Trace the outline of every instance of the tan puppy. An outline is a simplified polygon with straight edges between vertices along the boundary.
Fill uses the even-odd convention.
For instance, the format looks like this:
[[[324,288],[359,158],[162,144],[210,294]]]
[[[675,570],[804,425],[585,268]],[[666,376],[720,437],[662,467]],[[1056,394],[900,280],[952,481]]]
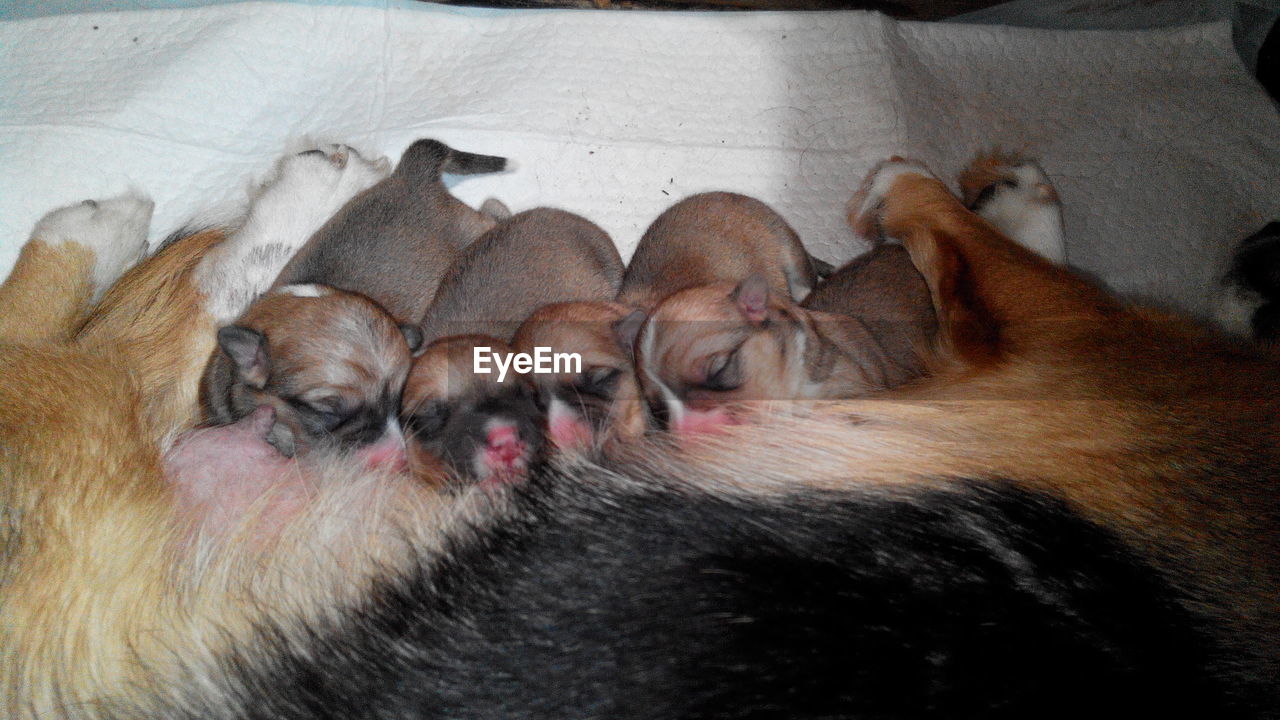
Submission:
[[[783,218],[762,202],[736,193],[712,192],[690,196],[664,211],[646,230],[628,264],[617,301],[648,311],[668,296],[687,288],[719,282],[738,282],[754,274],[763,275],[772,291],[799,301],[815,286],[816,276],[812,263],[799,238]]]
[[[924,373],[926,357],[937,327],[928,288],[903,246],[883,242],[837,270],[819,283],[800,306],[807,310],[852,317],[872,335],[874,351],[869,349],[864,362],[882,362],[872,371],[882,378],[887,387],[895,387]]]
[[[721,283],[683,290],[664,300],[638,330],[635,364],[649,406],[664,426],[677,433],[715,430],[762,402],[848,398],[898,386],[924,373],[924,358],[936,324],[927,288],[902,247],[883,245],[822,281],[801,306],[773,291],[763,276],[755,275],[737,284]]]
[[[400,468],[405,466],[404,442],[397,421],[400,396],[418,337],[415,329],[399,327],[380,307],[366,297],[318,285],[293,285],[276,288],[254,304],[236,324],[221,328],[216,335],[220,351],[214,354],[202,379],[201,394],[208,421],[217,424],[231,423],[251,415],[261,405],[274,409],[274,422],[269,433],[270,443],[286,456],[327,448],[357,451],[372,464]]]
[[[391,176],[356,196],[308,240],[281,273],[274,286],[297,284],[321,284],[366,295],[380,304],[401,323],[417,322],[431,302],[442,277],[458,256],[458,252],[495,225],[497,220],[482,212],[477,212],[452,196],[442,181],[442,173],[466,174],[499,172],[507,166],[504,158],[457,151],[436,140],[421,139],[409,146]]]
[[[439,478],[437,459],[442,460],[459,480],[476,480],[488,485],[517,481],[540,456],[543,444],[543,416],[537,402],[536,391],[527,378],[502,363],[513,354],[507,343],[487,335],[450,336],[431,343],[415,361],[402,397],[402,423],[412,440],[415,475],[428,478]]]
[[[435,300],[420,322],[425,340],[430,341],[450,335],[483,334],[509,341],[519,324],[538,308],[549,303],[576,300],[596,301],[612,299],[622,279],[623,265],[614,243],[602,229],[584,218],[558,209],[539,208],[519,213],[498,225],[466,249],[441,282]]]
[[[620,337],[618,328],[632,311],[628,306],[609,302],[565,302],[543,306],[532,314],[515,333],[512,345],[516,352],[534,353],[537,348],[547,348],[554,353],[576,353],[581,359],[581,370],[530,374],[526,377],[538,388],[547,411],[548,438],[558,451],[584,450],[636,439],[646,431],[647,417],[631,360],[631,349]]]

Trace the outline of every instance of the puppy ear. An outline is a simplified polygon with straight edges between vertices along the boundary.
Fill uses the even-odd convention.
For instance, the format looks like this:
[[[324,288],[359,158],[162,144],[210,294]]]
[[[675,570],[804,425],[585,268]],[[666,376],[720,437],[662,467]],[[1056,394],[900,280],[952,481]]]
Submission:
[[[613,323],[612,330],[615,341],[620,349],[624,350],[629,357],[633,357],[635,341],[647,316],[643,310],[636,309],[623,318]]]
[[[731,295],[745,319],[752,324],[760,324],[766,319],[768,310],[769,287],[767,279],[762,274],[753,274],[739,284]]]
[[[416,353],[422,346],[424,337],[420,328],[415,325],[406,323],[399,326],[411,353]]]
[[[270,369],[270,363],[266,347],[266,339],[264,335],[247,327],[233,325],[219,329],[217,333],[218,344],[222,350],[234,363],[240,377],[249,385],[257,389],[264,388]]]

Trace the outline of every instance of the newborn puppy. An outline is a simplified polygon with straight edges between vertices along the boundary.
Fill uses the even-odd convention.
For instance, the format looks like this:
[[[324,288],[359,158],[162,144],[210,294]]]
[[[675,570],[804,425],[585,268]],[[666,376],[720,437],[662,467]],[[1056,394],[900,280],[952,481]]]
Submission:
[[[798,301],[807,295],[816,282],[814,267],[798,236],[782,217],[762,202],[743,195],[725,192],[696,194],[680,201],[664,212],[646,230],[629,262],[617,300],[649,311],[671,294],[692,287],[725,281],[736,283],[753,274],[764,276],[773,292],[785,294]]]
[[[862,364],[871,374],[882,378],[886,387],[895,387],[925,373],[924,355],[937,331],[937,321],[928,287],[904,247],[898,244],[883,243],[845,265],[820,282],[801,304],[803,309],[853,318],[873,337],[873,346],[863,348]]]
[[[546,348],[553,353],[575,353],[582,359],[580,368],[548,373],[531,373],[526,376],[538,389],[547,413],[548,436],[555,448],[562,452],[606,446],[612,440],[634,440],[645,432],[647,420],[631,359],[631,350],[620,337],[618,329],[630,312],[628,306],[610,302],[569,302],[547,305],[534,312],[516,332],[512,345],[517,352],[533,354],[537,348]]]
[[[917,366],[912,353],[905,364],[895,354],[912,344],[895,342],[886,348],[868,325],[856,317],[806,309],[772,290],[764,276],[754,275],[738,284],[718,283],[681,291],[665,300],[642,325],[636,347],[636,369],[649,407],[661,425],[677,433],[710,431],[738,421],[741,404],[772,400],[848,398],[891,387],[908,379]]]
[[[494,218],[470,208],[450,194],[441,179],[442,173],[466,174],[496,172],[506,168],[506,158],[457,151],[436,140],[418,140],[405,151],[393,174],[355,197],[313,235],[281,273],[274,286],[316,283],[363,294],[377,301],[400,322],[417,322],[433,299],[438,284],[460,250],[497,224]],[[505,211],[500,204],[486,203],[496,214]]]
[[[411,363],[411,347],[417,347],[417,330],[404,330],[373,302],[359,295],[315,285],[296,285],[275,289],[256,302],[235,324],[221,328],[217,333],[218,347],[202,378],[201,396],[207,422],[218,424],[236,422],[266,404],[276,413],[267,440],[287,457],[327,447],[356,452],[372,465],[402,468],[406,465],[404,442],[397,420],[401,392]]]
[[[477,357],[477,349],[486,358],[511,356],[511,348],[503,341],[484,335],[451,336],[430,344],[413,364],[401,402],[401,420],[412,441],[412,465],[416,473],[434,479],[435,459],[443,460],[458,479],[494,484],[517,481],[540,454],[543,444],[543,418],[534,389],[524,376],[505,368]]]
[[[558,209],[538,208],[513,215],[466,248],[440,284],[434,302],[421,320],[423,335],[428,342],[451,335],[482,334],[509,341],[520,324],[537,308],[557,301],[611,301],[618,289],[624,269],[615,245],[604,231],[584,218]]]

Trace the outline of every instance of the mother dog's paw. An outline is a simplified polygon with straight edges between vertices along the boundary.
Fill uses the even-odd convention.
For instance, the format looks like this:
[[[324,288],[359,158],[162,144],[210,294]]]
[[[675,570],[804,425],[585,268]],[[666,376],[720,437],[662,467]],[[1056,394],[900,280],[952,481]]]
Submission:
[[[932,179],[938,179],[922,162],[894,156],[886,160],[882,161],[872,168],[858,190],[847,205],[848,221],[855,233],[860,237],[873,242],[880,240],[883,234],[880,225],[880,218],[884,208],[885,197],[899,176],[916,175]]]
[[[283,156],[277,161],[273,175],[258,188],[251,213],[255,215],[298,207],[298,203],[313,203],[335,210],[356,194],[382,180],[390,174],[390,162],[384,157],[368,159],[349,146],[341,144],[327,144]]]
[[[997,150],[978,155],[958,177],[963,202],[967,208],[980,215],[1012,240],[1056,263],[1062,263],[1066,261],[1065,238],[1061,214],[1061,200],[1054,186],[1043,169],[1038,164],[1015,153],[1005,153]]]
[[[133,192],[103,200],[88,200],[50,212],[39,221],[32,235],[33,240],[40,240],[53,247],[68,243],[80,245],[94,254],[92,277],[96,297],[145,255],[147,244],[147,237],[154,204],[149,198]]]

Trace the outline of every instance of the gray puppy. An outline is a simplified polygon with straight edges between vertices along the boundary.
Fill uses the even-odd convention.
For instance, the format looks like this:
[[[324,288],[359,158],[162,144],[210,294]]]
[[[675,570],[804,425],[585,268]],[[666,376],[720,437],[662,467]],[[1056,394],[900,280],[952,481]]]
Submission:
[[[539,207],[518,214],[503,222],[465,249],[439,286],[434,302],[421,321],[424,343],[446,336],[465,334],[486,334],[509,342],[519,325],[538,308],[554,302],[612,300],[620,285],[625,268],[615,245],[606,232],[587,219],[563,210]]]
[[[453,197],[441,181],[441,173],[470,174],[502,171],[508,165],[505,158],[457,151],[436,140],[424,139],[414,142],[403,154],[393,175],[353,198],[313,236],[282,271],[274,287],[298,284],[320,284],[366,295],[380,304],[400,323],[415,323],[431,303],[438,284],[461,250],[496,224],[507,212],[500,202],[488,201],[480,213]]]

